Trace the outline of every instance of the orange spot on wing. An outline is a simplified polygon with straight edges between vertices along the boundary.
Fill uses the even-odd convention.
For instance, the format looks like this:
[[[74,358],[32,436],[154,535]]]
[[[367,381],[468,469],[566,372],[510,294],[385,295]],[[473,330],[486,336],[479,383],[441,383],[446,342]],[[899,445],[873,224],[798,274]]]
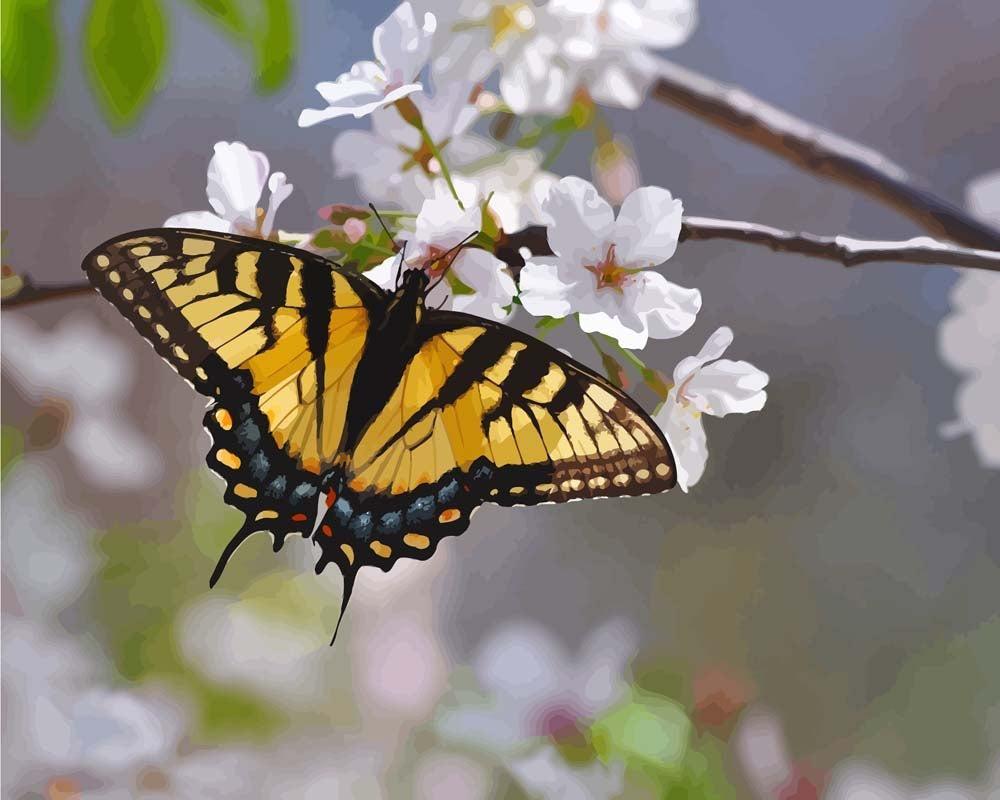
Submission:
[[[324,523],[321,527],[322,533],[328,537],[333,537],[333,531],[330,525]]]
[[[439,516],[439,522],[444,523],[448,523],[457,520],[461,515],[460,509],[453,508],[445,509]]]
[[[295,522],[303,522],[308,520],[307,515],[302,513],[298,513],[291,516],[291,520]]]
[[[337,494],[333,489],[329,489],[326,494],[326,506],[331,507],[337,499]]]

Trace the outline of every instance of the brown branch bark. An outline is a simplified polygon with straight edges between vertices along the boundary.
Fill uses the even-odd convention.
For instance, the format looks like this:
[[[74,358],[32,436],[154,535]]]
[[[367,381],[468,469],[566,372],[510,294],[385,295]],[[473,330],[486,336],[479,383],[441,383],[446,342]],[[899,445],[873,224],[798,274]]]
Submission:
[[[899,241],[871,241],[842,236],[821,236],[809,233],[797,233],[754,223],[698,217],[684,217],[680,237],[681,242],[694,241],[727,240],[768,247],[773,251],[792,253],[835,262],[847,267],[871,263],[909,263],[974,268],[1000,272],[1000,251],[974,249],[922,237]],[[531,226],[506,237],[496,251],[497,256],[513,266],[524,264],[518,252],[523,246],[536,255],[552,255],[543,226]]]
[[[946,201],[920,185],[907,171],[876,151],[800,119],[752,95],[739,87],[718,82],[669,62],[661,61],[659,76],[652,89],[652,96],[659,101],[679,108],[797,165],[804,170],[843,184],[870,196],[904,214],[931,234],[974,248],[1000,250],[1000,232],[977,220],[959,207]]]
[[[838,263],[846,267],[872,263],[907,263],[972,268],[1000,272],[1000,252],[963,247],[925,237],[918,237],[901,241],[874,241],[842,236],[821,236],[805,232],[797,233],[754,223],[698,217],[684,217],[679,242],[725,240],[767,247],[774,251],[797,254]],[[530,226],[522,230],[504,236],[495,248],[495,255],[516,269],[525,263],[519,251],[526,247],[532,254],[540,256],[552,255],[545,228],[541,226]],[[37,287],[26,277],[25,286],[18,294],[3,300],[2,306],[8,309],[45,301],[95,293],[93,288],[85,281]]]
[[[94,288],[85,281],[47,285],[43,286],[36,286],[31,279],[26,277],[22,288],[13,296],[2,300],[2,308],[10,308],[28,305],[40,302],[90,294],[97,296]]]

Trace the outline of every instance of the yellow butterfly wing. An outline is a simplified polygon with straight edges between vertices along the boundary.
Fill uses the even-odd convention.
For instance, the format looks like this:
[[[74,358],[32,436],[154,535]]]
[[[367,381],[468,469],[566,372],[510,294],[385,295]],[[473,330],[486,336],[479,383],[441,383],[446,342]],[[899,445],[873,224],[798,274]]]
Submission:
[[[335,462],[343,444],[349,391],[368,338],[369,307],[384,301],[384,294],[373,283],[311,253],[263,240],[197,230],[151,229],[122,235],[101,245],[86,257],[83,266],[91,282],[118,309],[172,366],[201,392],[215,399],[204,419],[216,442],[207,460],[229,482],[226,499],[258,520],[278,528],[287,523],[269,521],[288,511],[296,527],[313,518],[319,477]]]
[[[429,558],[441,537],[460,534],[467,528],[472,511],[483,502],[517,505],[655,493],[669,489],[677,482],[673,456],[659,428],[633,400],[593,371],[544,343],[508,327],[468,315],[446,312],[428,312],[421,327],[422,345],[407,366],[388,403],[376,413],[350,453],[330,516],[329,536],[362,518],[366,523],[347,544],[350,556],[341,569],[368,563],[388,570],[397,557]],[[331,549],[331,560],[344,561]]]
[[[655,493],[672,487],[677,479],[672,455],[660,429],[634,401],[593,371],[549,346],[511,328],[467,315],[439,311],[428,316],[426,339],[408,366],[388,404],[376,415],[353,450],[348,468],[349,485],[354,489],[400,494],[434,481],[455,468],[466,471],[483,457],[496,469],[496,483],[486,494],[492,503],[514,504]],[[513,480],[518,474],[545,477],[531,485]]]

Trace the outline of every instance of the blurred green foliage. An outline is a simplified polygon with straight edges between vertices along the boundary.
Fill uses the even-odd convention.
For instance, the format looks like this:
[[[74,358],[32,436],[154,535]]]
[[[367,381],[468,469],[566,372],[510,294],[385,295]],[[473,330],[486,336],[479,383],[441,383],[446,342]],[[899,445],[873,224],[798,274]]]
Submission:
[[[0,6],[0,88],[2,92],[3,115],[8,124],[18,130],[28,129],[39,120],[54,93],[59,62],[59,56],[54,4],[51,0],[5,0]]]
[[[168,37],[167,24],[158,0],[94,0],[85,28],[83,54],[92,86],[108,120],[115,127],[131,126],[148,103],[164,68]]]
[[[636,688],[628,700],[612,709],[592,725],[591,735],[595,749],[603,761],[621,761],[625,763],[627,781],[631,784],[643,784],[646,791],[641,794],[672,800],[684,798],[728,798],[736,796],[724,767],[724,745],[712,736],[695,737],[693,724],[685,709],[673,699]]]
[[[85,72],[108,124],[117,131],[135,124],[151,100],[167,66],[170,50],[169,22],[162,0],[93,0],[86,13],[81,46]],[[4,118],[11,129],[22,134],[30,132],[41,120],[54,95],[66,40],[59,29],[56,0],[5,0],[0,7],[2,26],[2,101]],[[290,75],[294,63],[295,21],[291,0],[187,0],[189,4],[246,53],[252,63],[258,92],[273,92],[282,86]]]
[[[214,743],[227,740],[266,741],[286,726],[284,713],[253,693],[212,682],[186,661],[178,649],[178,621],[185,606],[204,592],[217,554],[239,526],[239,512],[214,500],[209,482],[200,474],[181,488],[177,506],[183,513],[179,521],[153,521],[130,523],[99,534],[98,547],[104,562],[94,590],[95,619],[108,621],[107,635],[109,650],[122,677],[135,682],[154,680],[166,683],[188,698],[198,715],[193,738],[200,743]]]

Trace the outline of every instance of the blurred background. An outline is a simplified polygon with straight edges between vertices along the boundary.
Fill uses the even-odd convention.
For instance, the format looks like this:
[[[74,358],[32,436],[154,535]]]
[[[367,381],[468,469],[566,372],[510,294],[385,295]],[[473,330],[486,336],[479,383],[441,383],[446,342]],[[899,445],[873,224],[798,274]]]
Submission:
[[[96,294],[10,309],[3,312],[3,790],[5,797],[356,797],[513,798],[550,795],[558,782],[567,797],[985,797],[1000,790],[1000,484],[964,437],[946,442],[938,428],[953,418],[958,377],[938,355],[938,330],[957,271],[900,264],[853,269],[725,242],[685,244],[671,262],[672,280],[702,289],[706,304],[689,338],[652,344],[643,356],[666,372],[723,323],[737,333],[730,357],[748,359],[770,374],[769,403],[759,414],[707,422],[711,455],[705,477],[691,493],[524,509],[483,508],[468,534],[444,544],[429,563],[401,562],[389,575],[362,573],[336,647],[327,647],[340,602],[340,575],[314,576],[310,548],[296,539],[276,558],[265,536],[250,540],[213,592],[206,583],[218,553],[240,523],[204,462],[203,402]],[[265,153],[296,187],[282,211],[282,227],[307,231],[324,204],[362,201],[352,180],[335,179],[329,147],[338,128],[358,127],[350,118],[304,130],[295,125],[300,109],[315,104],[314,86],[370,55],[371,30],[395,4],[312,1],[265,4],[274,16],[271,44],[240,43],[189,3],[163,4],[169,47],[151,102],[133,118],[91,88],[85,66],[87,2],[59,3],[56,81],[51,104],[35,124],[3,127],[3,263],[41,283],[78,280],[81,256],[106,238],[204,205],[205,170],[214,142],[239,140]],[[946,3],[918,0],[729,3],[702,0],[697,30],[669,57],[881,151],[960,204],[968,181],[1000,165],[1000,6],[993,0]],[[649,103],[637,111],[608,111],[613,128],[631,141],[645,183],[669,187],[690,214],[752,220],[785,228],[889,239],[920,233],[905,219],[846,189],[821,181],[673,109]],[[573,707],[571,686],[591,679],[627,685],[625,699],[593,710]],[[590,175],[590,144],[573,140],[552,167],[557,173]],[[560,328],[552,341],[577,348]]]

